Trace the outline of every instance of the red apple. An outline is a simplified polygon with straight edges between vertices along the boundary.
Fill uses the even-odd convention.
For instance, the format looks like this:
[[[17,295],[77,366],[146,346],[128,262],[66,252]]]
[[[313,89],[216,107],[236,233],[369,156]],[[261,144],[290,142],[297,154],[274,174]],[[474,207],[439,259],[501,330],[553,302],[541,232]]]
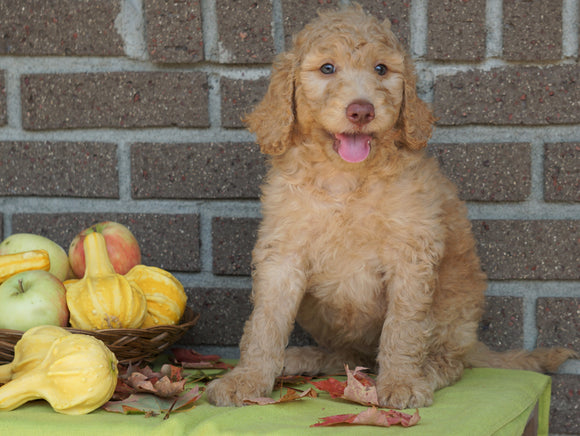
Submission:
[[[83,242],[87,234],[95,232],[101,233],[105,240],[108,255],[111,263],[118,274],[124,275],[133,267],[141,263],[141,257],[140,248],[136,239],[129,229],[122,224],[110,221],[104,221],[96,224],[80,232],[73,240],[70,245],[68,254],[71,267],[75,276],[79,278],[83,278],[85,271],[85,255],[83,246]]]
[[[52,274],[46,271],[38,270],[31,270],[14,275],[0,285],[0,328],[25,331],[33,327],[41,325],[53,325],[63,327],[67,325],[69,318],[69,313],[66,301],[66,291],[62,282]]]

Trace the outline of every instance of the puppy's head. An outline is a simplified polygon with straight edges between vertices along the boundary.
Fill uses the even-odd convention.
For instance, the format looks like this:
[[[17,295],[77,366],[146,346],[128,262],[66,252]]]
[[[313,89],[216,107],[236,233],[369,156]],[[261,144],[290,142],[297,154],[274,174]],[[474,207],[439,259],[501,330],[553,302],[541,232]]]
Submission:
[[[431,111],[416,95],[414,69],[409,58],[392,32],[388,21],[381,22],[365,14],[359,6],[323,13],[303,29],[294,39],[294,48],[278,56],[273,66],[270,85],[264,99],[246,119],[249,129],[256,134],[258,143],[265,154],[281,155],[300,138],[315,138],[316,143],[322,143],[327,157],[355,164],[371,159],[376,149],[384,145],[385,141],[415,150],[425,147],[431,134],[433,119]]]

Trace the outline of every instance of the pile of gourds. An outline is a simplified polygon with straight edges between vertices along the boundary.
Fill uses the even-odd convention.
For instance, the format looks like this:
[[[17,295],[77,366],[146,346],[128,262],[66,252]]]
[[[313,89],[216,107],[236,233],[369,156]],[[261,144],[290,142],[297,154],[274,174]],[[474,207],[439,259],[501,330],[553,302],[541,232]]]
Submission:
[[[187,299],[183,286],[175,277],[165,270],[153,266],[136,265],[125,275],[117,274],[108,258],[104,237],[97,231],[87,235],[84,241],[86,268],[84,277],[77,280],[69,280],[64,282],[67,292],[67,302],[70,313],[70,324],[76,328],[90,330],[109,328],[144,328],[159,325],[175,325],[183,315]]]

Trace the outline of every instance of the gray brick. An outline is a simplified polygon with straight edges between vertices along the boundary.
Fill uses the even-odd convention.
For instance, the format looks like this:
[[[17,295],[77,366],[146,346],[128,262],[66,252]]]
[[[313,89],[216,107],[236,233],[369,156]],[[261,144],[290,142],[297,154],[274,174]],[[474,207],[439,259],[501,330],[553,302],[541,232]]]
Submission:
[[[521,143],[487,144],[476,143],[472,144],[436,144],[430,146],[430,151],[439,161],[442,171],[458,186],[460,197],[467,201],[524,201],[530,194],[531,186],[531,162],[530,145]]]
[[[5,72],[2,70],[0,70],[0,126],[7,124],[7,105],[6,99],[5,76]]]
[[[213,262],[213,273],[219,275],[242,275],[249,276],[251,273],[251,254],[257,238],[257,231],[260,220],[256,218],[233,218],[215,217],[212,221],[212,240]]]
[[[555,202],[561,201],[574,202],[580,202],[580,143],[557,143],[545,145],[544,164],[544,197],[546,201]]]
[[[404,46],[408,47],[410,39],[410,16],[411,2],[408,0],[393,0],[387,1],[363,0],[358,2],[363,6],[363,8],[373,15],[382,20],[387,19],[391,22],[391,29],[397,36]]]
[[[439,119],[438,124],[443,125],[485,124],[492,125],[542,125],[576,123],[580,122],[580,70],[575,64],[546,67],[520,67],[498,68],[487,71],[475,70],[457,73],[449,76],[440,76],[436,79],[433,102],[434,112]]]
[[[239,128],[244,127],[242,117],[250,112],[260,101],[265,94],[268,86],[269,81],[268,77],[256,80],[244,80],[221,78],[221,93],[222,97],[221,112],[221,122],[223,127],[230,128]]]
[[[562,0],[540,1],[518,0],[503,0],[503,58],[511,60],[526,60],[531,61],[560,59],[562,55]]]
[[[486,0],[431,0],[428,4],[428,30],[427,55],[428,59],[443,60],[478,61],[485,57],[486,33],[485,23],[486,13]]]
[[[198,322],[184,337],[181,342],[190,345],[207,345],[236,346],[241,338],[243,327],[252,310],[250,299],[250,291],[246,289],[193,288],[187,288],[188,304],[195,312],[200,313],[200,318]]]
[[[244,324],[252,312],[249,289],[194,288],[185,289],[188,295],[188,305],[196,312],[200,313],[200,318],[198,322],[182,339],[180,343],[190,345],[237,346],[242,336]],[[289,339],[289,345],[310,345],[315,343],[311,337],[300,326],[296,325]]]
[[[580,375],[566,374],[554,374],[552,377],[552,389],[550,413],[550,434],[563,434],[576,435],[580,434]]]
[[[0,196],[33,196],[119,198],[119,180],[117,168],[117,148],[115,144],[104,143],[50,142],[0,142]]]
[[[308,0],[282,0],[283,20],[285,40],[285,48],[289,50],[292,46],[292,37],[296,34],[309,22],[318,16],[317,12],[326,9],[336,9],[340,3],[340,0],[326,0],[323,2]]]
[[[272,61],[275,53],[272,31],[272,5],[270,1],[262,0],[257,1],[253,0],[216,0],[216,7],[218,34],[219,58],[220,63],[267,63]]]
[[[503,351],[511,349],[523,348],[523,336],[524,332],[523,323],[523,299],[518,297],[493,297],[486,297],[486,310],[480,323],[479,338],[491,348],[497,351]]]
[[[576,350],[580,350],[580,298],[538,298],[536,308],[536,320],[538,331],[537,344],[539,347],[562,346]]]
[[[18,213],[12,217],[12,233],[26,232],[40,234],[58,243],[68,252],[68,248],[74,237],[82,230],[98,222],[108,220],[124,224],[132,231],[140,245],[143,264],[159,267],[168,270],[178,272],[200,272],[200,255],[199,216],[195,214],[190,215],[182,214],[122,213],[70,213],[48,214]]]
[[[202,20],[200,2],[189,0],[172,1],[162,0],[146,0],[144,3],[147,43],[151,61],[161,63],[192,63],[204,60]]]
[[[116,128],[161,127],[209,127],[208,104],[208,87],[206,74],[197,72],[110,72],[106,73],[42,74],[24,75],[21,80],[22,96],[23,128],[30,130],[111,127]]]
[[[50,55],[65,56],[124,56],[123,41],[115,27],[115,21],[120,11],[120,2],[116,0],[101,0],[97,2],[89,0],[55,0],[49,1],[19,0],[0,2],[0,27],[2,34],[0,41],[0,55],[13,55],[36,56]]]
[[[578,244],[580,237],[579,220],[540,220],[536,221],[520,220],[474,220],[473,225],[474,234],[478,242],[478,251],[482,262],[482,266],[490,279],[499,280],[521,279],[526,280],[578,280],[580,276],[579,266],[580,262]]]
[[[138,199],[151,198],[258,198],[260,193],[259,187],[265,173],[265,160],[254,143],[166,144],[139,143],[131,146],[131,172],[133,197]]]

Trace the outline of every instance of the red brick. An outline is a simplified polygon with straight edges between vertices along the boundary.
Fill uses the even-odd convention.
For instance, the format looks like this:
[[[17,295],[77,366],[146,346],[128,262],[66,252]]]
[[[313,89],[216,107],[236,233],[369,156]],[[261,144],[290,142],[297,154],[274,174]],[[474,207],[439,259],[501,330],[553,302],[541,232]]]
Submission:
[[[358,2],[366,10],[381,20],[388,19],[391,24],[391,29],[403,44],[403,45],[408,47],[410,39],[410,17],[411,1],[407,0],[384,0],[380,1],[372,0],[363,0]]]
[[[336,9],[340,3],[340,0],[325,0],[321,2],[309,0],[282,0],[283,20],[285,40],[285,48],[289,50],[292,46],[292,37],[301,30],[308,22],[317,17],[317,12],[326,9]]]
[[[431,153],[438,159],[443,171],[458,187],[460,196],[464,201],[523,201],[530,195],[531,185],[531,152],[530,145],[521,143],[489,144],[474,143],[470,144],[435,144],[430,146]]]
[[[546,201],[555,202],[580,202],[580,143],[557,143],[545,145],[544,164],[544,197]]]
[[[140,245],[143,264],[159,267],[168,270],[178,272],[200,272],[200,253],[199,216],[195,214],[118,213],[77,213],[44,214],[26,213],[15,214],[12,218],[12,233],[25,232],[39,234],[53,240],[67,250],[75,235],[84,229],[98,222],[108,220],[124,224],[132,231]]]
[[[33,196],[119,198],[119,185],[117,167],[117,148],[115,144],[86,142],[87,143],[67,142],[0,142],[0,196]]]
[[[22,96],[23,128],[30,130],[111,127],[118,128],[156,127],[205,127],[209,126],[207,77],[204,73],[152,72],[111,72],[107,73],[38,74],[23,76],[21,80]]]
[[[531,61],[560,59],[562,55],[562,0],[539,1],[519,0],[503,0],[503,58],[511,60],[527,60]]]
[[[97,2],[89,0],[54,0],[50,1],[18,0],[0,2],[0,27],[2,35],[0,39],[0,54],[32,56],[52,55],[65,56],[124,56],[122,37],[115,30],[115,20],[120,12],[120,2],[116,0],[101,0]]]
[[[449,76],[440,76],[436,79],[433,103],[434,110],[440,125],[484,124],[489,125],[543,125],[576,123],[580,122],[580,70],[575,64],[546,67],[520,67],[498,68],[487,71],[479,71],[475,70],[457,73]]]
[[[499,280],[521,279],[526,280],[576,280],[580,279],[578,252],[578,246],[580,238],[580,221],[573,220],[474,220],[473,225],[474,234],[478,242],[478,251],[481,258],[483,268],[490,279]]]
[[[242,120],[243,116],[251,111],[260,101],[265,94],[268,86],[269,81],[268,77],[256,80],[244,80],[221,78],[221,93],[222,97],[221,112],[221,122],[223,127],[230,128],[239,128],[244,127]]]
[[[133,197],[138,199],[153,198],[247,198],[258,199],[260,192],[260,184],[266,170],[264,159],[256,145],[252,143],[168,144],[141,143],[131,145],[131,173]]]
[[[219,59],[221,63],[267,63],[272,61],[275,53],[272,30],[272,5],[270,1],[262,0],[238,0],[234,3],[230,0],[216,0],[217,25],[219,34],[218,39]]]
[[[428,5],[428,27],[427,58],[436,60],[475,61],[481,60],[485,56],[486,36],[485,20],[486,16],[486,0],[429,0]]]
[[[192,63],[204,60],[201,8],[199,1],[185,0],[176,1],[158,0],[146,0],[144,3],[147,43],[151,61],[161,63]]]

